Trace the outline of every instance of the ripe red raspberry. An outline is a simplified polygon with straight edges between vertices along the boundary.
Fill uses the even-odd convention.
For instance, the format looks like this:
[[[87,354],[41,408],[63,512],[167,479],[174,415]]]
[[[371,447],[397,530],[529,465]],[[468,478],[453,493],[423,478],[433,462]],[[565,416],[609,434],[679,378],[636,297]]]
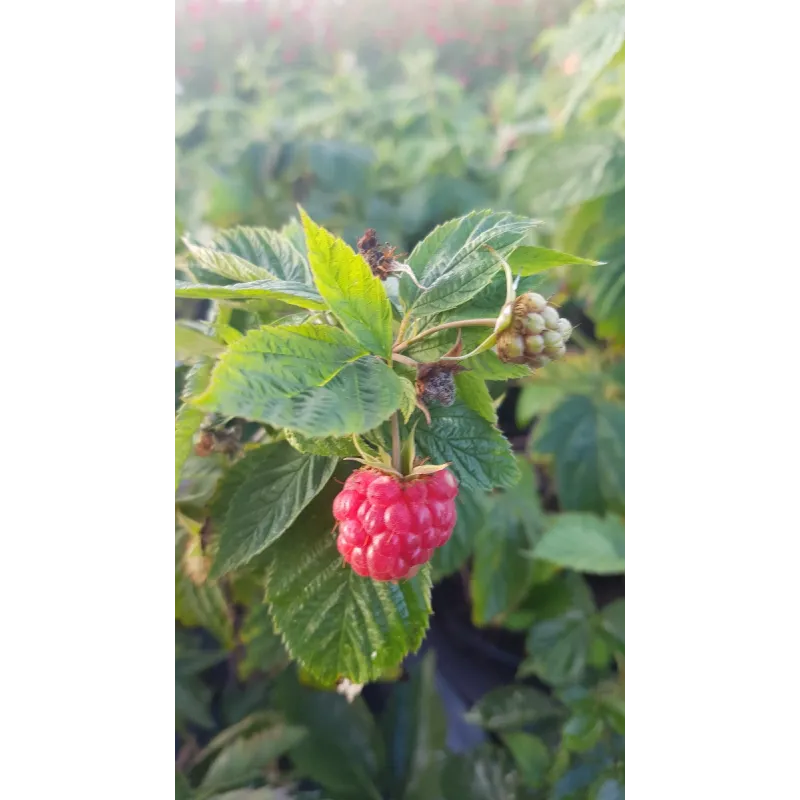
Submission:
[[[338,523],[337,549],[357,574],[380,581],[395,581],[413,576],[422,564],[430,560],[434,549],[443,545],[448,541],[456,522],[455,498],[458,493],[458,481],[448,469],[403,479],[367,467],[356,471],[348,478],[333,504],[333,514]]]

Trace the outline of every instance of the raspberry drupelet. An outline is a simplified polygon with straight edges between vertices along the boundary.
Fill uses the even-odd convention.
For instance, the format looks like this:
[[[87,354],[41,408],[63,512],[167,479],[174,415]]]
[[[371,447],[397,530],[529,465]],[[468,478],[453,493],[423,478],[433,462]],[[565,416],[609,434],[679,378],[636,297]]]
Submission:
[[[429,561],[435,548],[440,547],[448,541],[456,522],[455,498],[458,493],[458,481],[449,469],[404,480],[368,467],[357,470],[348,478],[333,504],[333,514],[338,523],[337,549],[357,574],[379,581],[395,581],[413,576],[423,564]]]

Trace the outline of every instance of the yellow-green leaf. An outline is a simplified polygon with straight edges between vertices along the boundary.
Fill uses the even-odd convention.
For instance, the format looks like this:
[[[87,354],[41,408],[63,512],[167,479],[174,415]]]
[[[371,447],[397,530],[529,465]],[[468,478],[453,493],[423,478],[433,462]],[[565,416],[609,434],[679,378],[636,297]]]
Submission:
[[[344,328],[371,353],[389,358],[392,346],[392,313],[390,303],[380,279],[373,276],[368,263],[345,243],[312,221],[305,212],[300,211],[306,235],[310,265],[318,290]]]

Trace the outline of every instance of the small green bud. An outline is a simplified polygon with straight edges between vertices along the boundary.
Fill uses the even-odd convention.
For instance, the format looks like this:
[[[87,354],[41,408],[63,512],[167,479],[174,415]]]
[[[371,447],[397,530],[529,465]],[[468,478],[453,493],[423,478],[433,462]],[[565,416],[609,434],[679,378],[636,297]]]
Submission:
[[[552,330],[547,330],[542,335],[545,347],[550,348],[555,347],[562,344],[562,337],[559,332]]]
[[[555,360],[563,357],[566,353],[566,346],[562,343],[555,346],[545,348],[546,355]]]
[[[558,324],[558,330],[561,334],[564,342],[568,341],[571,335],[573,329],[571,323],[565,318],[560,318]]]
[[[559,315],[556,309],[552,306],[548,306],[541,312],[547,328],[554,331],[558,330]]]
[[[543,311],[547,306],[547,302],[543,296],[534,292],[528,292],[522,296],[530,311],[539,312]]]
[[[525,333],[536,335],[544,331],[546,327],[544,319],[540,313],[533,312],[526,315],[521,322],[521,327]]]
[[[525,350],[528,355],[536,355],[542,353],[545,347],[545,343],[543,337],[539,335],[533,335],[525,337]]]
[[[542,354],[531,357],[527,362],[530,366],[536,368],[540,368],[551,362],[551,358],[546,355]]]
[[[523,358],[525,353],[525,345],[523,337],[508,330],[499,336],[497,342],[495,349],[497,354],[501,361],[510,362]]]
[[[527,314],[534,313],[540,313],[547,305],[546,300],[540,295],[532,292],[523,294],[516,298],[513,305],[514,318],[517,320],[517,324],[524,319]]]

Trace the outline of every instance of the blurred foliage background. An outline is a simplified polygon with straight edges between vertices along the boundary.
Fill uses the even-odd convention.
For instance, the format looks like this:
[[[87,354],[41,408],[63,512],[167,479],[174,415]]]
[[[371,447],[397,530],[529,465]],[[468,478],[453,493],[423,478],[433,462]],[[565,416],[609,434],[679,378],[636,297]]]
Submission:
[[[291,229],[299,201],[313,218],[353,245],[368,226],[405,253],[441,222],[477,209],[509,210],[543,220],[532,243],[606,262],[600,268],[564,267],[547,273],[547,291],[578,327],[567,357],[522,380],[496,383],[500,423],[518,452],[526,477],[513,494],[464,500],[450,550],[434,566],[447,598],[463,598],[471,626],[517,658],[508,683],[478,697],[467,719],[485,732],[476,751],[451,740],[452,721],[435,645],[385,697],[366,691],[352,703],[327,691],[312,691],[288,663],[253,587],[234,598],[192,581],[186,529],[176,539],[176,703],[178,796],[251,800],[280,796],[347,798],[616,798],[624,796],[624,527],[624,6],[618,2],[558,2],[554,0],[287,0],[228,2],[189,0],[176,6],[176,272],[186,265],[182,236],[209,241],[216,230],[241,224]],[[208,493],[217,464],[205,461],[182,492]],[[179,316],[197,316],[198,303],[181,301]],[[245,608],[243,624],[232,625],[231,607]],[[554,543],[570,542],[569,552],[553,552]]]

